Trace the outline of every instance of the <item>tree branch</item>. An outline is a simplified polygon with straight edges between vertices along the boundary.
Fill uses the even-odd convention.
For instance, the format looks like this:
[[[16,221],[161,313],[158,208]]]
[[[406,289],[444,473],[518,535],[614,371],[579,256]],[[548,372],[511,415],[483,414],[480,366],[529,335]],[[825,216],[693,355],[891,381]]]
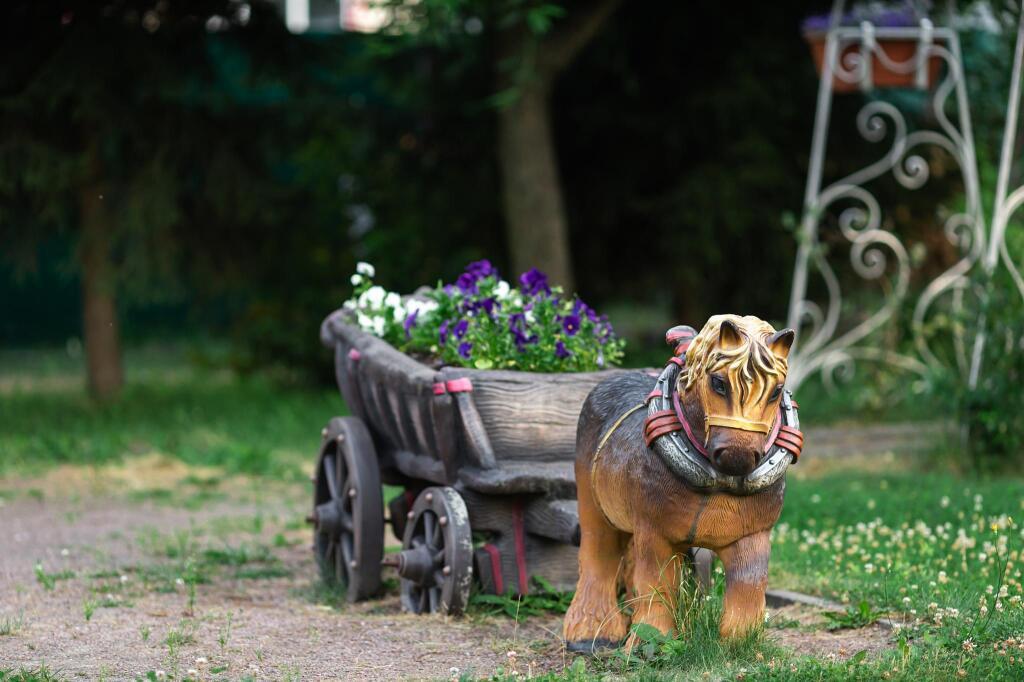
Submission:
[[[586,45],[598,34],[607,20],[621,4],[621,0],[598,0],[587,7],[570,12],[569,18],[561,24],[541,42],[538,63],[539,70],[549,79],[554,79],[562,71],[569,66]]]

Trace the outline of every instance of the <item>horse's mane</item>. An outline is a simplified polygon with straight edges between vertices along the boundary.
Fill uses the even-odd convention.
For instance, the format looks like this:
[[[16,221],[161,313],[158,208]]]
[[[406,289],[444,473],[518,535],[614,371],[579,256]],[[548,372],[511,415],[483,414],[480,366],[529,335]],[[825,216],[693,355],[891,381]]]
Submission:
[[[771,325],[754,316],[740,316],[728,314],[712,316],[691,343],[686,353],[687,369],[685,386],[688,390],[696,380],[713,372],[724,372],[734,390],[740,390],[741,403],[757,402],[784,380],[788,370],[788,359],[775,355],[767,344],[767,339],[777,331]],[[743,343],[731,349],[716,348],[722,324],[728,320],[740,330]]]

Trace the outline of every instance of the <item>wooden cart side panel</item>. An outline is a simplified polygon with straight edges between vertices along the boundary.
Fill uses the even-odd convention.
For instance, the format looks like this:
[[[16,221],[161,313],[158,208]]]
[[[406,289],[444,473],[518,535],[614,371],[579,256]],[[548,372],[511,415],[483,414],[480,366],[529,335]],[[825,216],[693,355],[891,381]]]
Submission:
[[[336,380],[343,399],[351,414],[366,421],[367,417],[358,384],[358,377],[356,361],[349,356],[350,345],[342,341],[338,341],[335,345],[335,370]]]
[[[498,461],[506,459],[528,459],[540,461],[561,461],[574,459],[576,428],[582,405],[590,391],[601,381],[613,376],[617,371],[570,374],[532,374],[504,371],[466,371],[474,386],[472,396],[476,418],[482,424],[486,424],[486,433],[494,458]]]

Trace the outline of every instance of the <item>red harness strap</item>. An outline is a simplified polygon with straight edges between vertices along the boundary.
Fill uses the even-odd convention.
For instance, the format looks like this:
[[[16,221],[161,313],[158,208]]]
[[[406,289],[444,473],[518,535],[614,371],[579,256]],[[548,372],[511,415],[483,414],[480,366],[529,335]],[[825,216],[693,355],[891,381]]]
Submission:
[[[798,460],[802,451],[803,441],[803,435],[801,431],[793,427],[786,425],[780,427],[775,443],[779,445],[792,453],[795,464]]]
[[[674,410],[661,410],[650,415],[645,419],[644,428],[644,435],[646,444],[650,446],[653,441],[660,436],[679,430],[683,428]]]

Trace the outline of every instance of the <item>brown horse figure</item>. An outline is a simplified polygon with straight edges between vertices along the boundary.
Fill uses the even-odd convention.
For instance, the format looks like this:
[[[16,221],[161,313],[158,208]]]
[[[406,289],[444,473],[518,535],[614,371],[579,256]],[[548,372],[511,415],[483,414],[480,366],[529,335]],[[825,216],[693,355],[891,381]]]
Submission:
[[[697,336],[689,326],[672,328],[666,338],[677,350],[658,380],[640,372],[613,377],[596,386],[583,405],[578,427],[575,469],[581,534],[578,587],[564,621],[564,638],[570,650],[585,651],[619,644],[628,635],[630,622],[619,606],[620,587],[625,586],[633,607],[632,623],[646,623],[667,634],[675,629],[675,602],[686,551],[697,546],[714,550],[725,566],[726,585],[720,635],[728,637],[744,635],[763,621],[770,546],[769,533],[782,511],[786,467],[799,456],[802,443],[794,402],[784,388],[794,331],[777,331],[759,318],[722,315],[711,318]]]

